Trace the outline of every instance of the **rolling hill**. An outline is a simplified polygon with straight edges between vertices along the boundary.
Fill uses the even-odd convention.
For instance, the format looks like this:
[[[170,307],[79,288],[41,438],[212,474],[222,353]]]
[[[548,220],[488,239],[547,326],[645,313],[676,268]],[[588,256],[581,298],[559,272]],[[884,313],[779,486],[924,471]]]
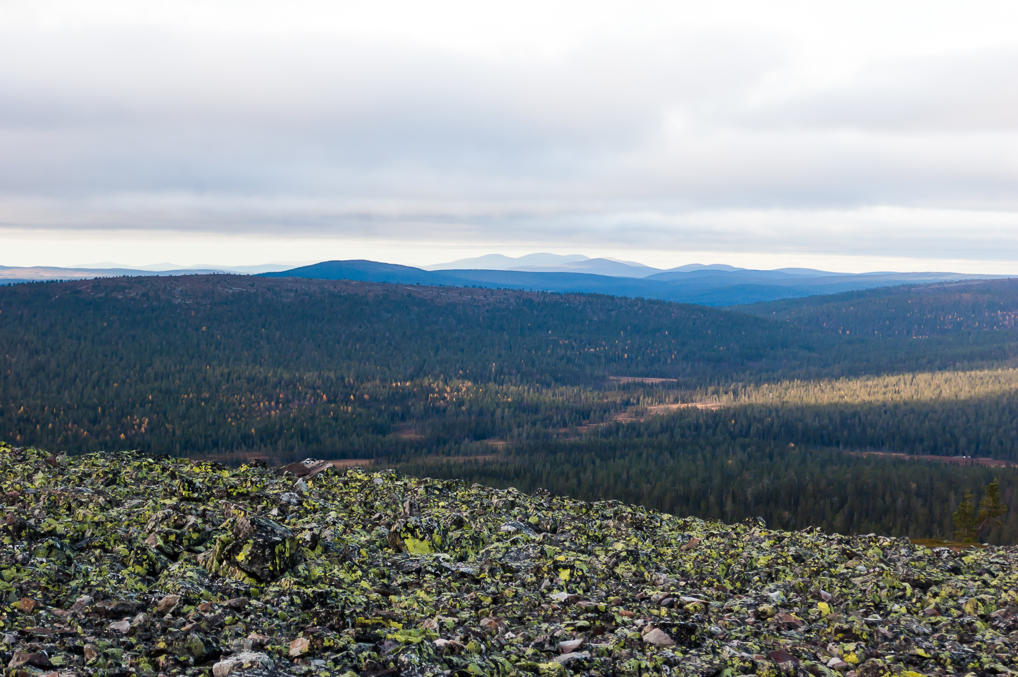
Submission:
[[[596,293],[721,307],[889,286],[966,279],[973,277],[954,273],[888,273],[838,274],[804,269],[758,270],[739,269],[718,265],[708,266],[692,265],[669,271],[646,273],[654,269],[602,259],[587,259],[576,261],[568,260],[546,265],[520,264],[515,269],[447,268],[431,270],[363,260],[328,261],[292,269],[262,274],[267,277],[300,277],[312,279],[345,279],[378,282],[446,286],[468,286],[568,293]],[[491,265],[506,265],[491,257],[482,257],[477,263]],[[631,269],[639,276],[626,276],[621,273]],[[585,267],[603,273],[581,272]]]
[[[963,332],[989,332],[1018,329],[1018,278],[990,280],[971,280],[918,285],[907,285],[747,306],[738,309],[758,316],[784,320],[803,328],[844,335],[925,338],[933,336],[946,336]]]

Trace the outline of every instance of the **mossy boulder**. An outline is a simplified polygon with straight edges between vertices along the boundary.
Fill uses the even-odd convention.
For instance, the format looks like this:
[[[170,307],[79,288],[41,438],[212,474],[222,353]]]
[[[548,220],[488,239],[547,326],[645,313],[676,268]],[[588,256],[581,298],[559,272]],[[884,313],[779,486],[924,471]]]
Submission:
[[[268,582],[275,581],[301,561],[301,552],[294,534],[290,529],[262,516],[242,516],[233,519],[229,527],[229,534],[220,537],[206,556],[207,565],[210,570],[221,575],[244,579],[253,579],[257,582]]]
[[[429,554],[441,551],[446,540],[444,530],[438,522],[430,518],[411,517],[398,520],[390,529],[387,538],[388,544],[395,550],[415,555]]]

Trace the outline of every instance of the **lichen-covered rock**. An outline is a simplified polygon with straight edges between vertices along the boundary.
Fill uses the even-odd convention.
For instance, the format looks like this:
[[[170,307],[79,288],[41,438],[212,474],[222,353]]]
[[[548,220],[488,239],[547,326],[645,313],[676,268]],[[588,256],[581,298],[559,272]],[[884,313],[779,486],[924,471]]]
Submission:
[[[259,675],[279,674],[273,672],[273,663],[270,657],[264,653],[247,651],[227,657],[214,664],[212,671],[213,677],[226,677],[230,675],[244,675],[248,677],[255,677]]]
[[[442,528],[433,520],[413,516],[400,519],[389,529],[387,536],[387,543],[395,550],[415,555],[430,554],[442,549],[445,540]]]
[[[229,529],[230,533],[221,537],[207,557],[210,570],[225,575],[235,576],[243,579],[251,578],[258,582],[274,581],[302,560],[293,531],[263,516],[242,516],[234,519]]]
[[[986,547],[957,552],[918,546],[903,539],[770,530],[754,520],[732,525],[673,516],[613,501],[589,503],[551,495],[353,470],[305,474],[298,492],[294,475],[262,467],[229,468],[206,462],[118,454],[65,457],[0,445],[0,665],[13,674],[224,675],[601,675],[770,674],[861,675],[1012,674],[1018,671],[1018,547]]]
[[[195,552],[209,538],[210,532],[197,515],[189,514],[178,509],[165,509],[158,512],[149,519],[145,527],[147,534],[145,543],[165,556],[175,560],[183,550]]]

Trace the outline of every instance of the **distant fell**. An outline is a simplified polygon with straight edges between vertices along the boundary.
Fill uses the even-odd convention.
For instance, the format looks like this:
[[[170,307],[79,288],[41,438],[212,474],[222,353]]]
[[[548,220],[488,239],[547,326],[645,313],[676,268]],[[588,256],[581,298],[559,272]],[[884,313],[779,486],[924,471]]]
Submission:
[[[315,279],[338,279],[405,284],[498,288],[563,293],[595,293],[634,298],[643,298],[722,307],[838,293],[890,286],[953,281],[981,277],[948,272],[910,273],[888,272],[853,274],[804,269],[757,270],[736,268],[719,264],[705,265],[694,264],[676,269],[644,274],[657,269],[609,259],[564,260],[572,257],[545,258],[557,255],[541,254],[518,259],[481,257],[491,265],[506,265],[507,260],[520,268],[447,268],[432,270],[365,260],[330,261],[262,275],[268,277],[291,277]],[[558,260],[555,270],[544,269],[539,261]],[[629,269],[636,271],[633,275],[623,275]]]
[[[584,261],[589,259],[582,255],[563,255],[547,253],[535,253],[517,257],[512,257],[500,254],[490,254],[478,257],[466,258],[444,263],[426,266],[424,268],[430,270],[461,269],[477,269],[510,270],[517,269],[521,267],[551,267]]]
[[[460,281],[439,273],[435,273],[408,266],[364,260],[332,260],[276,272],[261,273],[260,277],[288,277],[312,279],[345,280],[407,284],[419,284],[445,286],[451,285],[456,286]]]
[[[183,269],[153,270],[137,268],[93,268],[42,266],[0,266],[0,284],[7,284],[36,281],[88,279],[106,277],[206,274],[224,272],[218,269]]]

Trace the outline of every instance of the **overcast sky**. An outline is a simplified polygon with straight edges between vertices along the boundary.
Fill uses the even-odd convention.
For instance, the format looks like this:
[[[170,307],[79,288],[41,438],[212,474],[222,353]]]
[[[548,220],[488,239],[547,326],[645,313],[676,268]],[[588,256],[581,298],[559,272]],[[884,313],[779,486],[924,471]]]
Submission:
[[[863,2],[456,2],[104,1],[0,0],[0,265],[67,265],[111,261],[139,265],[159,262],[245,264],[359,257],[420,265],[491,252],[514,254],[541,251],[613,256],[668,267],[696,261],[763,267],[807,265],[845,270],[940,269],[1018,274],[1018,2]]]

